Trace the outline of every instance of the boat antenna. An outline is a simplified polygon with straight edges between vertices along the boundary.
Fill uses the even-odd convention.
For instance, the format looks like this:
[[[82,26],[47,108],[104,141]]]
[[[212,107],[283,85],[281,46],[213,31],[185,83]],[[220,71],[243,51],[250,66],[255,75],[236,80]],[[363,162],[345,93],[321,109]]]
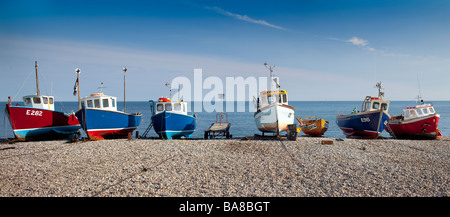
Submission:
[[[178,101],[180,101],[180,93],[181,85],[179,82],[178,87],[178,92],[177,93],[178,97]]]
[[[101,86],[96,88],[99,89],[100,89],[101,93],[103,93],[103,89],[107,87],[104,87],[103,82],[101,82]]]
[[[381,87],[381,81],[377,83],[376,83],[375,87],[378,88],[378,97],[380,98],[384,97],[384,92],[381,92],[382,89],[385,89]]]
[[[419,95],[417,97],[417,101],[418,99],[417,103],[422,104],[424,103],[421,95],[421,90],[420,86],[419,77],[417,73],[417,80],[419,92]]]
[[[36,60],[35,62],[35,66],[36,80],[37,94],[39,97],[40,93],[39,87],[38,74],[38,65]]]
[[[166,82],[165,87],[166,85],[169,89],[170,95],[170,99],[172,99],[172,91],[171,86],[169,82]]]
[[[278,84],[278,82],[273,80],[273,70],[275,67],[275,65],[271,66],[267,64],[269,63],[265,62],[264,65],[268,70],[269,68],[270,73],[271,85],[270,83],[271,87],[271,91],[273,88],[273,82],[275,82],[275,83],[278,89],[280,86]]]

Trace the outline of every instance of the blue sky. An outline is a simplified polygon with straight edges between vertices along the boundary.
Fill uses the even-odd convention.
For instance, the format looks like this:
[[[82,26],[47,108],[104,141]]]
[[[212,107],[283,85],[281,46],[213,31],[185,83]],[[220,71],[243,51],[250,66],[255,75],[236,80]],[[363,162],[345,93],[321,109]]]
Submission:
[[[225,76],[268,76],[268,72],[263,63],[275,64],[275,75],[280,77],[281,86],[288,91],[290,100],[353,100],[360,101],[367,95],[376,95],[375,83],[379,81],[383,83],[386,98],[390,100],[413,100],[418,94],[418,77],[424,100],[450,100],[450,1],[410,0],[304,1],[199,1],[192,0],[154,1],[4,1],[0,2],[0,101],[6,101],[9,95],[19,102],[22,96],[35,92],[34,61],[39,63],[41,94],[54,94],[59,101],[77,101],[72,94],[76,77],[75,68],[81,68],[81,96],[98,91],[101,81],[107,87],[103,92],[123,98],[123,67],[127,67],[127,100],[144,101],[169,94],[164,84],[178,76],[193,77],[194,68],[203,68],[203,77],[216,76],[225,80]]]

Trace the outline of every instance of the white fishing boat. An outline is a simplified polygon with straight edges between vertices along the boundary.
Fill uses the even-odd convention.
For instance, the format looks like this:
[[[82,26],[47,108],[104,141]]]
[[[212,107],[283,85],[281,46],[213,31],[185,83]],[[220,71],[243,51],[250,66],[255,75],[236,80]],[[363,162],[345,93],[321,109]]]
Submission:
[[[288,96],[286,90],[279,89],[280,87],[276,80],[275,81],[272,74],[273,72],[273,66],[268,67],[270,71],[271,84],[273,81],[276,87],[274,89],[272,83],[271,86],[271,90],[261,91],[259,96],[255,103],[255,106],[257,110],[254,115],[256,126],[263,134],[267,132],[270,133],[275,133],[278,135],[283,131],[287,131],[287,126],[293,124],[294,124],[295,108],[289,105],[288,104]],[[268,63],[263,64],[267,67],[267,64]]]

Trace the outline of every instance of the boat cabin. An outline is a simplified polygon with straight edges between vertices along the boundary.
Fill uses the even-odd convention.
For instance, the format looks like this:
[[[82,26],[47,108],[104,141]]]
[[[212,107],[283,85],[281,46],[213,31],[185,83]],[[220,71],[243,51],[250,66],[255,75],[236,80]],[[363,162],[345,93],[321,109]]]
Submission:
[[[268,90],[266,91],[261,91],[258,103],[259,104],[258,108],[262,108],[269,105],[274,104],[272,103],[288,104],[287,90]]]
[[[403,109],[404,118],[405,120],[414,118],[421,117],[434,114],[436,113],[433,106],[430,104],[425,104],[421,105],[418,105],[414,107],[408,107],[405,109]]]
[[[178,101],[174,102],[171,99],[162,97],[157,100],[159,101],[150,104],[150,110],[151,110],[153,114],[157,114],[163,112],[163,111],[187,115],[187,103],[182,101]],[[150,100],[151,103],[154,100]]]
[[[43,109],[54,110],[54,96],[34,95],[23,96],[24,104],[25,106],[30,107]]]
[[[361,112],[376,111],[385,111],[387,114],[389,106],[389,101],[384,100],[379,97],[374,97],[366,96],[366,97],[362,105]]]
[[[81,101],[81,105],[87,108],[101,109],[104,110],[117,111],[117,99],[116,97],[104,95],[103,93],[94,93],[87,97],[82,98]]]

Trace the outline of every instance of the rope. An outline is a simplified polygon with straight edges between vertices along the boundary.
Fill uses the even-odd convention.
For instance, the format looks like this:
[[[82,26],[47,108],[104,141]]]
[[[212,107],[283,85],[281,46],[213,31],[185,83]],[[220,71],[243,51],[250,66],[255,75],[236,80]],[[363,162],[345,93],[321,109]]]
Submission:
[[[14,97],[13,97],[11,101],[15,101],[14,100],[20,92],[24,86],[25,84],[28,80],[30,76],[33,72],[32,70],[28,75],[27,77],[22,84],[22,85],[16,93]]]

